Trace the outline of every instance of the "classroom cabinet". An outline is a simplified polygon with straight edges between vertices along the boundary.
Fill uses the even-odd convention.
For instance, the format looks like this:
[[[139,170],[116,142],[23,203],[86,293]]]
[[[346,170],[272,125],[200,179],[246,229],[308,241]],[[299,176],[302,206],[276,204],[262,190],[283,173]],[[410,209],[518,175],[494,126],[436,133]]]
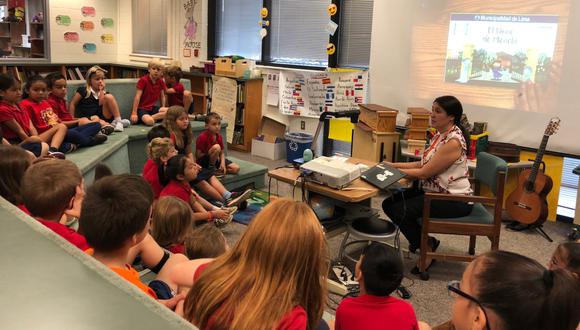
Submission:
[[[262,115],[262,92],[263,78],[257,78],[255,79],[236,79],[238,87],[238,95],[236,107],[236,118],[232,142],[229,146],[235,150],[247,152],[251,152],[252,139],[258,135],[258,131]]]
[[[399,144],[400,134],[397,132],[378,132],[363,126],[360,124],[355,125],[352,146],[352,157],[377,162],[385,161],[393,162],[397,160],[397,155],[399,148]]]

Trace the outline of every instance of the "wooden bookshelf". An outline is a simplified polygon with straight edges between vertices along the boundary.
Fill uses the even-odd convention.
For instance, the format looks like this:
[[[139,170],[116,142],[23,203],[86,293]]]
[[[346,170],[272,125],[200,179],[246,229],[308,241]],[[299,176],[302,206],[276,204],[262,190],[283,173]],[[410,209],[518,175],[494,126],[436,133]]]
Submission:
[[[199,114],[206,114],[209,112],[211,103],[211,79],[212,75],[210,74],[194,71],[189,72],[183,72],[184,78],[190,80],[191,88],[191,92],[193,97],[193,101],[194,113]]]
[[[45,58],[45,41],[44,37],[45,33],[44,28],[44,23],[40,22],[30,22],[30,35],[29,40],[31,44],[31,57],[36,58]]]
[[[232,143],[229,147],[235,150],[247,152],[251,152],[252,139],[258,135],[258,131],[262,115],[262,94],[263,78],[244,80],[242,79],[237,79],[238,88],[243,89],[239,94],[236,113],[236,119],[234,123],[227,123],[230,125],[235,125],[234,130],[234,138]],[[238,140],[238,136],[241,136],[241,141]]]

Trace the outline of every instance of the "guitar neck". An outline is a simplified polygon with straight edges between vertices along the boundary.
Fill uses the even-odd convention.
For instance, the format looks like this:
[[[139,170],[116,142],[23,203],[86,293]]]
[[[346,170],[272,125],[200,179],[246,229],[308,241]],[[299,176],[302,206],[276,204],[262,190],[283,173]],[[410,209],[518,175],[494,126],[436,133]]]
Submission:
[[[535,182],[539,168],[540,164],[542,161],[543,156],[545,152],[545,148],[546,148],[549,137],[549,135],[544,134],[541,144],[537,152],[536,157],[534,163],[532,167],[531,173],[528,179],[528,182],[532,184]]]

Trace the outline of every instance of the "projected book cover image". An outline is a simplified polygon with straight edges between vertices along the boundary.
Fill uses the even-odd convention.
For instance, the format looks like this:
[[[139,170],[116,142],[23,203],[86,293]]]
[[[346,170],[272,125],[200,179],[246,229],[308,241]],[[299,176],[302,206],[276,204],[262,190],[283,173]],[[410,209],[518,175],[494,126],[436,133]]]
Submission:
[[[523,15],[473,14],[451,14],[449,28],[445,73],[445,81],[464,84],[475,84],[513,86],[525,81],[538,82],[545,82],[548,78],[548,71],[553,58],[556,40],[558,24],[558,16]]]

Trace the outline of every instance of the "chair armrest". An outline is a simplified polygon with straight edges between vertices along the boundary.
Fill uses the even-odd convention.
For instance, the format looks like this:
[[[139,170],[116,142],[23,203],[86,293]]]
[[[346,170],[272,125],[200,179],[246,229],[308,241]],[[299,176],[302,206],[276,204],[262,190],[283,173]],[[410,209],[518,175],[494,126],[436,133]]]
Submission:
[[[426,203],[432,200],[437,200],[458,201],[467,202],[488,203],[495,203],[496,199],[494,198],[481,196],[461,195],[448,194],[438,193],[425,193],[424,197]]]

